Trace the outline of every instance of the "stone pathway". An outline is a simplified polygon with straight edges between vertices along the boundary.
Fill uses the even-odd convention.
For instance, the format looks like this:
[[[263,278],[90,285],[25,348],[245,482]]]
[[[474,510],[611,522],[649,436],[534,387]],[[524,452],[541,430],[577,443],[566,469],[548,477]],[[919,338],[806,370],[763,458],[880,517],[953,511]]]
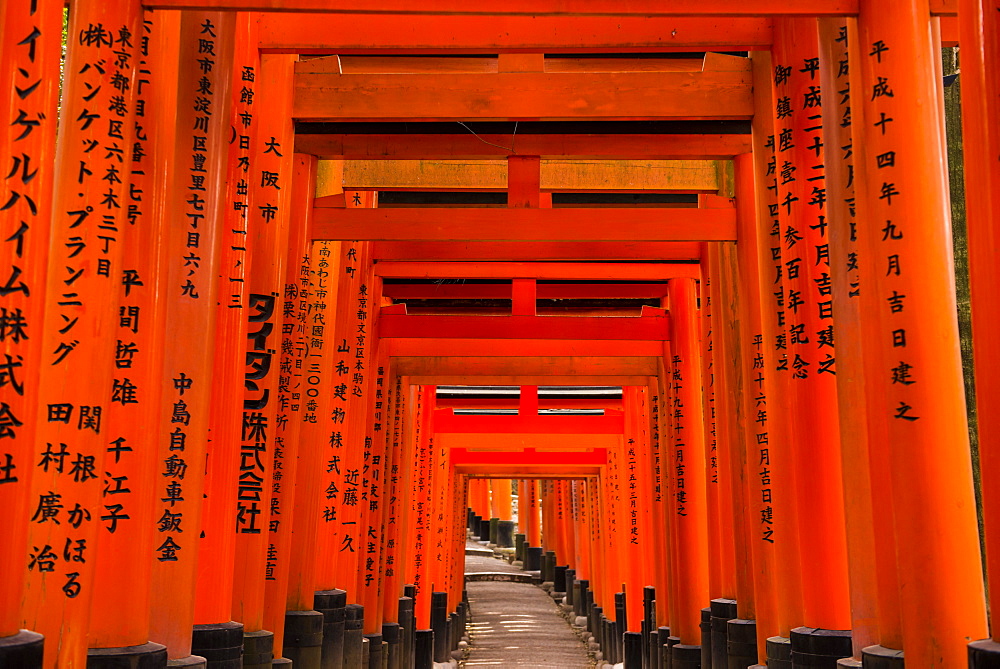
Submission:
[[[485,668],[539,668],[586,669],[594,666],[588,656],[586,648],[567,622],[559,613],[557,605],[545,591],[534,585],[510,582],[468,582],[466,586],[470,605],[470,617],[469,628],[470,650],[460,666],[470,669]],[[521,572],[519,568],[491,557],[466,555],[466,573],[499,572]]]

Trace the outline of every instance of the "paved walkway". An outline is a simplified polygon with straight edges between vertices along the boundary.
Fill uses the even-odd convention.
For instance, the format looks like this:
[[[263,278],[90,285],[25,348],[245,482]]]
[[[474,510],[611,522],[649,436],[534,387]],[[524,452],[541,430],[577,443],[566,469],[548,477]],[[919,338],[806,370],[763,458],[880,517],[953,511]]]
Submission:
[[[469,669],[486,668],[539,668],[586,669],[594,666],[588,657],[586,648],[565,620],[559,614],[557,606],[549,595],[539,587],[523,583],[503,582],[468,582],[466,587],[470,604],[470,621],[469,625],[470,651],[461,665]],[[488,557],[468,555],[466,559],[466,573],[502,571],[516,572],[521,570],[503,561]]]

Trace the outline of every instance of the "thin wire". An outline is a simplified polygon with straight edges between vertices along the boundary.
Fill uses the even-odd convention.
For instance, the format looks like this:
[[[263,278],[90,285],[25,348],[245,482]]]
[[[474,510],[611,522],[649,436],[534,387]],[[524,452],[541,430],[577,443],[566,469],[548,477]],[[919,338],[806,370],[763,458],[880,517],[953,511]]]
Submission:
[[[487,141],[480,137],[477,133],[467,126],[464,122],[459,121],[457,122],[461,125],[482,142],[491,146],[502,149],[516,155],[516,152],[513,147],[507,147]],[[514,134],[516,137],[517,125],[517,121],[515,124]],[[512,145],[513,143],[514,135],[512,138]]]

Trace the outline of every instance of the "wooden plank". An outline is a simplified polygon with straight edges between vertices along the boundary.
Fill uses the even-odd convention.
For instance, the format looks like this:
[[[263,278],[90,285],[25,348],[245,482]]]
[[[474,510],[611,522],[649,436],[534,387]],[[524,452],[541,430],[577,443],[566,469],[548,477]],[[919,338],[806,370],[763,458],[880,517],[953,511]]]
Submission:
[[[485,338],[481,339],[455,338],[445,339],[398,337],[383,340],[392,356],[422,357],[461,356],[489,356],[498,357],[506,355],[522,357],[527,355],[547,357],[554,356],[613,357],[644,357],[662,355],[663,341],[625,340],[605,340],[499,339]],[[513,349],[509,347],[513,342],[519,348]]]
[[[470,160],[506,157],[514,148],[519,155],[534,155],[549,158],[675,160],[723,160],[750,151],[750,135],[730,134],[680,135],[621,134],[511,135],[465,133],[459,134],[296,134],[295,152],[319,156],[323,159],[374,160],[412,160],[416,159],[453,160]]]
[[[528,376],[599,377],[603,376],[618,377],[652,376],[656,373],[658,357],[578,357],[566,356],[532,357],[451,356],[447,357],[419,357],[395,356],[391,359],[396,365],[396,373],[401,376],[427,376],[431,375],[471,377],[482,376],[504,376],[509,377]],[[590,385],[582,381],[565,385]],[[530,385],[563,385],[546,383]]]
[[[634,261],[698,261],[701,256],[701,245],[696,242],[571,242],[560,243],[540,242],[477,242],[405,241],[401,242],[380,242],[373,245],[373,257],[378,260],[505,260],[509,261],[558,260],[589,261],[615,260]]]
[[[541,190],[546,191],[594,192],[607,191],[658,192],[715,192],[719,190],[718,171],[715,161],[693,160],[678,161],[640,160],[584,160],[551,159],[541,161]],[[429,160],[350,160],[343,163],[343,188],[349,190],[505,190],[508,185],[507,160]]]
[[[429,241],[547,241],[560,242],[583,241],[734,241],[736,237],[734,209],[648,209],[640,208],[594,209],[483,209],[471,208],[439,210],[430,208],[408,209],[353,209],[315,208],[314,214],[313,240]]]
[[[731,69],[696,72],[563,73],[513,72],[486,74],[339,74],[326,63],[301,62],[296,65],[294,118],[305,121],[359,121],[556,120],[657,120],[750,119],[753,112],[748,60],[732,58]]]
[[[675,278],[689,278],[700,279],[701,271],[700,266],[692,263],[677,264],[657,263],[594,263],[492,262],[403,262],[381,261],[374,265],[375,274],[384,278],[482,279],[497,279],[530,278],[546,280],[597,280],[658,281]]]
[[[427,284],[390,284],[383,284],[382,295],[395,300],[444,300],[467,299],[511,299],[511,286],[500,284],[439,283]],[[560,284],[537,284],[537,299],[652,299],[666,296],[668,283],[662,283]]]
[[[226,10],[273,12],[316,12],[346,14],[459,15],[488,15],[495,14],[531,16],[667,16],[758,17],[781,16],[853,16],[858,14],[858,0],[759,0],[753,3],[742,0],[676,0],[668,4],[657,0],[555,0],[548,4],[527,0],[506,0],[504,12],[497,12],[485,2],[481,7],[463,0],[438,0],[420,3],[420,9],[415,9],[412,0],[381,0],[377,2],[358,2],[322,0],[143,0],[142,6],[153,9]],[[930,0],[931,13],[937,15],[957,15],[957,0]]]
[[[505,353],[501,353],[499,347],[494,355],[511,354],[517,350],[518,340],[531,339],[572,340],[622,340],[663,341],[670,338],[670,319],[664,312],[639,317],[513,316],[402,315],[383,312],[379,314],[378,335],[384,338],[398,337],[444,339],[487,339],[508,340]]]
[[[669,50],[702,50],[726,45],[730,51],[769,47],[772,41],[770,20],[762,17],[749,18],[622,16],[613,21],[593,16],[555,16],[480,15],[470,16],[410,15],[404,20],[389,20],[378,14],[354,14],[347,16],[324,14],[266,14],[261,17],[259,42],[261,51],[287,53],[361,53],[374,50],[381,53],[442,53],[491,54],[522,51],[553,53],[642,52]]]

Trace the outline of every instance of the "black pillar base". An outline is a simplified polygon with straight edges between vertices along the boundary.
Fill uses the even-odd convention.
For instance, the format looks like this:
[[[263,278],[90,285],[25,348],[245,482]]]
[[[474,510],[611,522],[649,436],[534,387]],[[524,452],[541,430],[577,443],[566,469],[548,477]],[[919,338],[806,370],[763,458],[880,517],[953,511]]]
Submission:
[[[414,644],[415,630],[414,601],[412,597],[408,596],[399,598],[398,610],[399,612],[398,618],[400,626],[401,640],[401,649],[402,657],[401,664],[404,669],[412,669],[415,662],[415,642]]]
[[[738,666],[742,668],[756,663],[758,658],[757,652],[756,625],[756,620],[732,619],[728,621],[727,632],[728,667]]]
[[[556,565],[553,569],[553,593],[567,593],[567,583],[566,574],[569,566]]]
[[[712,656],[713,636],[711,608],[707,607],[700,610],[701,652],[701,660],[703,669],[712,669]]]
[[[16,634],[0,638],[0,667],[11,667],[17,669],[41,669],[43,663],[44,645],[44,637],[40,634],[26,630],[22,630]]]
[[[524,556],[526,540],[526,536],[520,532],[514,535],[514,544],[515,550],[514,559],[523,563],[525,558]]]
[[[862,649],[862,666],[866,669],[903,669],[905,666],[904,654],[902,650],[891,649],[878,645],[874,645]],[[1000,655],[998,655],[995,666],[1000,667]],[[974,666],[970,661],[970,667]]]
[[[643,669],[643,641],[641,633],[631,632],[624,632],[624,655],[623,659],[624,665],[624,669]]]
[[[390,669],[402,669],[403,654],[402,650],[403,646],[401,642],[401,625],[397,623],[383,623],[382,628],[382,637],[385,644],[386,666]]]
[[[672,669],[701,669],[701,647],[696,645],[686,645],[677,643],[671,647],[671,665]]]
[[[87,669],[164,669],[167,665],[167,652],[165,646],[155,643],[147,643],[141,645],[124,647],[104,648],[92,648],[87,650]],[[0,666],[6,667],[7,665],[0,661]]]
[[[348,604],[345,608],[345,615],[343,649],[343,669],[360,669],[364,666],[363,662],[364,642],[363,632],[364,614],[364,606],[357,604]]]
[[[314,608],[323,615],[323,630],[321,654],[321,669],[343,669],[344,635],[344,630],[346,610],[346,591],[337,589],[336,590],[318,591],[314,594]]]
[[[383,639],[380,633],[374,634],[367,634],[363,636],[368,642],[368,660],[367,669],[382,669],[383,659]]]
[[[789,638],[776,636],[766,639],[766,649],[767,665],[768,669],[792,669],[791,654],[791,642]]]
[[[852,656],[853,652],[850,630],[829,630],[804,627],[799,627],[792,630],[790,635],[792,651],[791,655],[792,665],[794,669],[803,668],[836,669],[837,660]]]
[[[284,641],[282,655],[293,662],[294,669],[322,669],[322,654],[324,623],[324,614],[318,611],[287,611],[285,616]]]
[[[666,626],[661,626],[656,628],[655,635],[656,639],[655,643],[657,648],[656,655],[657,660],[655,665],[656,669],[661,669],[668,666],[669,660],[669,650],[667,646],[668,641],[671,637],[670,632],[670,628]]]
[[[266,630],[262,630],[243,634],[243,669],[272,669],[273,661],[273,633]]]
[[[433,630],[416,630],[415,635],[415,656],[414,669],[433,669],[434,659],[434,634]]]
[[[192,642],[192,655],[205,658],[207,669],[241,669],[243,665],[243,652],[244,648],[243,625],[233,620],[225,623],[200,625],[193,625]]]
[[[968,647],[969,669],[1000,669],[1000,645],[990,639],[973,641]]]
[[[499,520],[497,527],[497,536],[496,545],[501,548],[512,548],[515,546],[514,541],[514,533],[515,525],[514,521],[506,520]]]
[[[524,571],[541,571],[542,565],[543,552],[541,547],[531,546],[526,544],[525,552]]]
[[[737,618],[737,604],[735,600],[718,598],[710,601],[712,635],[711,640],[712,647],[711,654],[714,669],[728,669],[728,621]]]
[[[207,662],[204,657],[196,655],[190,655],[186,657],[167,661],[166,666],[169,669],[205,669],[207,665]]]

